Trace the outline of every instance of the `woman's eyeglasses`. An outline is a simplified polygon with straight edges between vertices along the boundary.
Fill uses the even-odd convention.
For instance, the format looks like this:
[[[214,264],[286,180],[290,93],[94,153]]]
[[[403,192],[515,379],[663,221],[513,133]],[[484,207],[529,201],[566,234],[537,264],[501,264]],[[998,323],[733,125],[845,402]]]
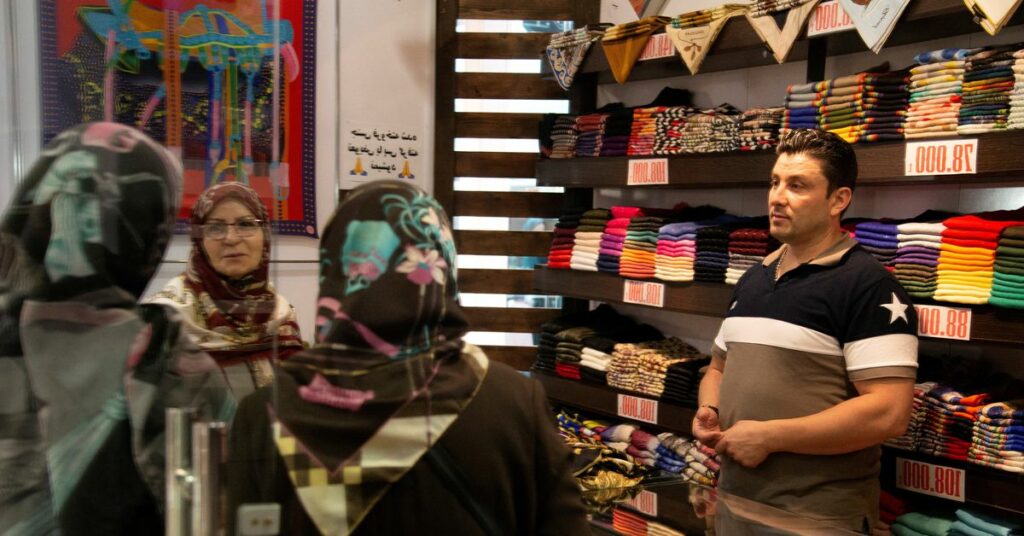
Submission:
[[[241,238],[248,238],[254,236],[257,232],[262,232],[263,220],[255,219],[247,219],[238,221],[232,224],[221,222],[213,222],[200,225],[203,237],[214,240],[221,240],[227,237],[230,227],[234,227],[236,235]]]

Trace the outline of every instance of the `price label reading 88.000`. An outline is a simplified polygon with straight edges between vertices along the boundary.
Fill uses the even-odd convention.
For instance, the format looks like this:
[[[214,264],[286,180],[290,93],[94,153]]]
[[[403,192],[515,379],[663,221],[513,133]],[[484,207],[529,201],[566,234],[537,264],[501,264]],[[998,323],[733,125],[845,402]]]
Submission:
[[[972,318],[972,309],[956,308],[928,305],[914,305],[918,315],[918,335],[922,336],[960,340],[970,340]]]
[[[907,143],[905,151],[905,176],[947,175],[956,174],[977,174],[977,152],[978,144],[977,139],[966,139],[964,140],[951,140]]]

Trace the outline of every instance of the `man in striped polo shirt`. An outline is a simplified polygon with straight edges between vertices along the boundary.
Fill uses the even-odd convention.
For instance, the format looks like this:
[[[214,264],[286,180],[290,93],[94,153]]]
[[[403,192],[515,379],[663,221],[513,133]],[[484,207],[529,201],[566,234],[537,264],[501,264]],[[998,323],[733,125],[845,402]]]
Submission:
[[[909,298],[891,274],[840,227],[840,218],[851,202],[857,174],[856,156],[851,146],[834,134],[813,130],[793,130],[780,139],[768,197],[771,234],[784,245],[746,273],[737,284],[731,305],[714,343],[712,363],[700,386],[699,408],[692,424],[694,436],[715,448],[723,457],[719,486],[722,491],[853,530],[864,531],[877,523],[881,442],[904,433],[911,413],[917,362],[917,316]]]

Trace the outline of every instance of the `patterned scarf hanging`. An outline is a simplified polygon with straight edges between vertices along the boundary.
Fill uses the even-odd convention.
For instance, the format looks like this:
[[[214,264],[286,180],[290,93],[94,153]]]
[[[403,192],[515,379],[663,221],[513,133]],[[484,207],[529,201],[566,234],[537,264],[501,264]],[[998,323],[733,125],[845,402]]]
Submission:
[[[861,38],[870,49],[876,53],[880,52],[885,43],[910,0],[875,0],[867,4],[861,0],[840,0],[840,4],[853,21]]]
[[[457,419],[476,394],[489,366],[481,350],[461,340],[469,325],[458,301],[454,242],[446,214],[432,197],[411,185],[396,181],[378,181],[358,187],[340,204],[324,231],[321,247],[321,285],[318,304],[316,345],[282,363],[275,392],[276,407],[269,408],[275,444],[306,512],[323,534],[348,534],[356,527],[395,481],[405,475]]]
[[[742,14],[747,6],[742,4],[725,4],[712,9],[691,12],[676,16],[666,28],[666,32],[679,53],[681,58],[692,74],[696,74],[715,40],[727,21],[733,17]]]
[[[633,22],[615,26],[605,32],[602,41],[602,47],[614,77],[619,84],[624,84],[628,79],[632,69],[652,34],[670,21],[670,17],[660,17],[652,16]]]
[[[605,30],[612,25],[601,23],[587,26],[581,29],[552,34],[550,41],[546,49],[546,55],[551,69],[557,82],[563,89],[568,90],[572,85],[575,75],[582,64],[593,42],[601,39]]]
[[[989,35],[995,35],[1003,28],[1019,7],[1021,0],[964,0],[964,3],[974,16],[976,21],[982,26]]]
[[[783,63],[791,49],[793,44],[799,36],[805,25],[809,16],[817,5],[819,0],[781,0],[777,1],[759,0],[745,15],[755,31],[770,49],[777,62]],[[775,18],[775,14],[788,8],[784,25],[780,28]]]

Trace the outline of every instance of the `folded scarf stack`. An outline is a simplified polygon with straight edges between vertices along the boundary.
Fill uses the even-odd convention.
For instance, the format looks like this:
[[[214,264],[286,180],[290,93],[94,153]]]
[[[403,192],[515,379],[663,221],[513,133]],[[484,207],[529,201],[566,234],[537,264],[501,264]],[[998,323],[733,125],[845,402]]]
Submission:
[[[611,211],[611,218],[607,223],[601,237],[597,267],[598,271],[618,275],[620,267],[620,263],[629,224],[631,218],[646,215],[641,207],[621,206],[612,206]]]
[[[931,298],[937,287],[937,275],[942,239],[941,235],[946,226],[940,222],[908,222],[897,225],[897,248],[896,257],[893,261],[893,273],[897,280],[913,298]]]
[[[1007,521],[985,514],[959,509],[955,512],[956,519],[949,532],[949,536],[1009,536],[1021,533],[1024,528],[1020,523]]]
[[[783,127],[783,131],[802,128],[827,130],[836,134],[851,143],[904,139],[903,130],[909,96],[907,89],[908,75],[903,70],[885,73],[861,73],[818,82],[790,85],[787,90]]]
[[[729,261],[725,279],[728,284],[735,285],[747,270],[762,263],[765,257],[779,246],[778,242],[770,235],[767,224],[767,219],[759,220],[760,224],[755,226],[748,224],[730,233],[728,248]]]
[[[556,223],[553,232],[552,244],[549,250],[547,262],[548,267],[554,269],[570,269],[571,265],[572,252],[575,241],[575,234],[581,218],[581,213],[575,212],[562,214]]]
[[[559,115],[555,120],[550,136],[552,140],[552,150],[549,158],[570,158],[575,156],[575,149],[578,135],[577,126],[577,117],[573,115]]]
[[[728,104],[723,104],[715,108],[702,110],[687,117],[683,130],[681,142],[683,153],[705,153],[734,151],[739,149],[740,117],[740,110]]]
[[[782,126],[784,107],[774,107],[772,108],[754,108],[743,111],[740,117],[739,149],[744,151],[773,150],[778,143],[780,126]]]
[[[683,141],[688,118],[696,110],[688,106],[673,106],[655,114],[656,131],[653,155],[666,155],[683,154],[684,150]]]
[[[988,303],[1002,307],[1024,309],[1024,225],[1017,225],[1004,228],[999,238],[995,256],[992,292]]]
[[[627,153],[631,156],[648,156],[654,153],[657,130],[657,116],[668,108],[664,106],[655,106],[651,107],[638,107],[633,110],[633,114]]]
[[[968,454],[968,462],[1015,473],[1024,473],[1024,399],[1019,401],[990,403],[980,408],[974,423],[971,445]]]
[[[1010,66],[1014,76],[1014,85],[1011,91],[1009,102],[1010,110],[1007,120],[1007,129],[1017,129],[1024,128],[1024,49],[1018,50],[1013,53],[1014,63]]]
[[[605,122],[600,151],[600,156],[623,156],[627,155],[629,146],[634,113],[633,109],[627,108],[621,108],[609,112],[609,115]]]
[[[611,218],[611,211],[607,209],[596,208],[585,211],[581,216],[574,238],[573,247],[570,262],[571,269],[598,272],[597,265],[603,233],[608,222]]]
[[[578,116],[576,120],[576,130],[578,134],[575,147],[575,156],[580,157],[595,157],[600,155],[605,122],[609,115],[605,113],[594,113]]]
[[[1006,227],[1024,225],[1024,210],[1011,211],[995,211],[949,218],[943,222],[946,227],[943,233],[938,269],[937,287],[933,297],[937,300],[969,304],[984,304],[989,302],[993,285],[995,255],[1000,235]]]
[[[1012,67],[1015,61],[1013,54],[1021,46],[995,47],[982,50],[970,55],[966,59],[963,77],[962,104],[960,109],[957,132],[961,135],[969,135],[1006,130],[1009,113],[1010,95],[1015,84],[1015,78]]]
[[[922,399],[925,405],[924,422],[918,438],[917,450],[928,454],[957,460],[966,461],[972,442],[973,427],[977,415],[989,399],[988,393],[980,393],[965,395],[948,386],[937,385],[925,393]]]
[[[955,135],[962,101],[962,85],[966,56],[977,50],[949,48],[922,53],[914,57],[917,66],[910,68],[910,103],[905,124],[905,135],[907,139],[931,138]]]

